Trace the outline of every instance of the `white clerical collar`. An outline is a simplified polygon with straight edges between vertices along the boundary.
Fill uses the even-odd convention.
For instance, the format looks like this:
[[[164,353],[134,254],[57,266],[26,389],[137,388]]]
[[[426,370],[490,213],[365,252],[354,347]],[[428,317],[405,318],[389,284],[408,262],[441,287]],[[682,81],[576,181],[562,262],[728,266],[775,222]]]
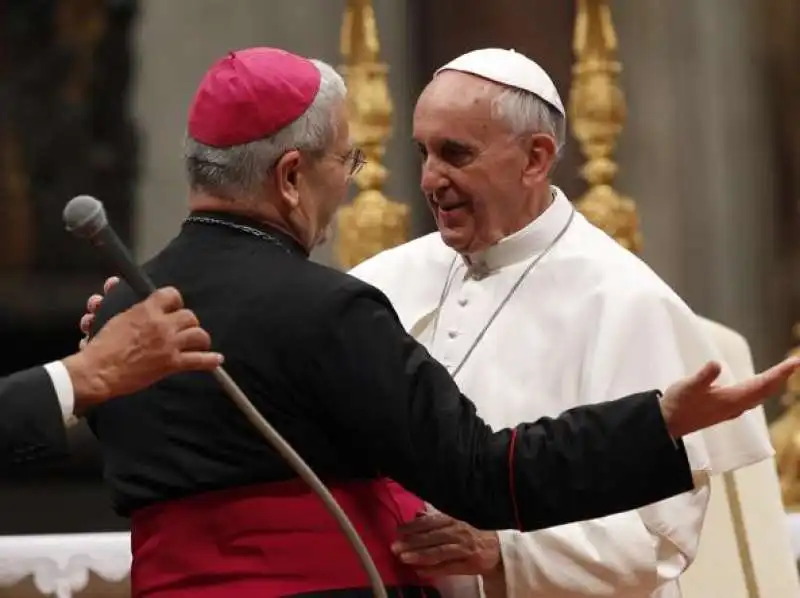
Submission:
[[[553,200],[543,213],[521,230],[507,237],[485,250],[464,256],[464,261],[468,268],[479,278],[495,270],[530,258],[545,250],[553,241],[567,222],[573,210],[571,203],[559,188],[552,186]]]

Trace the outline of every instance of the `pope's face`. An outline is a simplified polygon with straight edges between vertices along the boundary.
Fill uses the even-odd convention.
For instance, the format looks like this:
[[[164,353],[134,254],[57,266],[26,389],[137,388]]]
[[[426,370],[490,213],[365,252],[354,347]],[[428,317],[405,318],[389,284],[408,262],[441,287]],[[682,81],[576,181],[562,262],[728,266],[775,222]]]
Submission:
[[[534,135],[513,135],[504,121],[492,116],[492,102],[504,89],[486,80],[459,72],[445,71],[434,78],[420,96],[414,113],[413,134],[422,158],[421,186],[444,242],[460,253],[470,253],[482,250],[522,228],[537,216],[532,200],[536,185],[547,185],[547,167],[541,163],[541,152],[533,150]]]

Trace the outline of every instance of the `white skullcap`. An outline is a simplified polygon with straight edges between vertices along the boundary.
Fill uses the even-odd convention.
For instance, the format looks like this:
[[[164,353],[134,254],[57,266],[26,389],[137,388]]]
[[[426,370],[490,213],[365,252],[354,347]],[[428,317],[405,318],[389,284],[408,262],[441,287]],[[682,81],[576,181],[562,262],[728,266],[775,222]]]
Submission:
[[[537,96],[559,112],[562,116],[566,117],[564,106],[553,82],[546,72],[537,63],[525,56],[512,50],[497,48],[488,48],[471,51],[460,56],[438,69],[434,76],[446,70],[458,71],[478,76],[491,81],[530,92]]]

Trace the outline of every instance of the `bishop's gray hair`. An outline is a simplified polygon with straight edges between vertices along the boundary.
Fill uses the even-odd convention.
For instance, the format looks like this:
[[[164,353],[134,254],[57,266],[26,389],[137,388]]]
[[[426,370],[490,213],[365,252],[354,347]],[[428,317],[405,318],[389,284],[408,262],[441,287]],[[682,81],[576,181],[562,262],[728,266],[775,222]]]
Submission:
[[[537,133],[545,133],[550,135],[556,140],[556,157],[553,165],[558,162],[566,141],[566,120],[562,114],[549,104],[534,94],[527,91],[514,88],[506,88],[492,100],[492,116],[505,122],[513,134],[517,135]]]
[[[270,137],[240,145],[223,148],[217,148],[205,145],[187,136],[184,143],[184,162],[191,189],[204,191],[214,196],[229,199],[252,199],[260,194],[266,177],[280,157],[289,150],[299,149],[311,152],[323,152],[332,142],[335,137],[333,110],[344,100],[347,92],[343,79],[330,65],[318,60],[311,60],[321,73],[320,88],[313,102],[302,116]]]

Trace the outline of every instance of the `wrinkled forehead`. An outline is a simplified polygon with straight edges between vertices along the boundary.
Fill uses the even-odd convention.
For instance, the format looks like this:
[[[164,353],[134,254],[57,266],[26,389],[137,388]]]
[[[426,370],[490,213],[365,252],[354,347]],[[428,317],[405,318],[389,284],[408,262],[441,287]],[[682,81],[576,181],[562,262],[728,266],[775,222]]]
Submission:
[[[453,71],[444,71],[435,77],[425,88],[419,98],[414,111],[414,136],[418,141],[425,137],[440,135],[446,133],[450,135],[468,134],[473,136],[482,137],[502,129],[492,117],[492,102],[505,88],[495,83],[469,74]]]

